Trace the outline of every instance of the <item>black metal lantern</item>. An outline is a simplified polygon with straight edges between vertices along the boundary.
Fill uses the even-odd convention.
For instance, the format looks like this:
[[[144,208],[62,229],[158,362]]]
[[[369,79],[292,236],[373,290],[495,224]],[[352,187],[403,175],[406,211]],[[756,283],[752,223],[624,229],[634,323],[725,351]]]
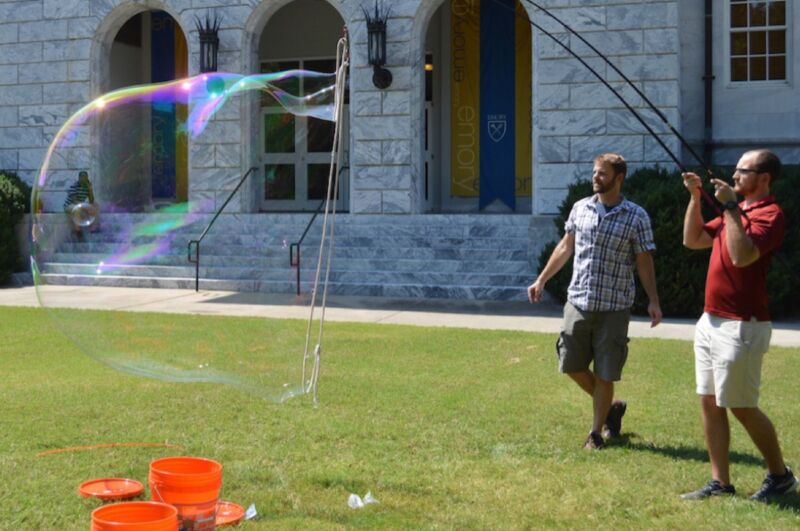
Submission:
[[[213,21],[207,15],[203,24],[198,17],[196,20],[196,26],[199,33],[200,47],[200,73],[217,72],[218,60],[219,39],[218,34],[221,21],[215,14]]]
[[[385,89],[389,87],[392,81],[392,73],[383,67],[386,63],[386,24],[389,13],[387,9],[383,14],[379,14],[378,1],[376,0],[373,16],[370,14],[367,9],[362,6],[366,21],[368,36],[368,63],[373,66],[374,70],[373,77],[373,84],[380,89]]]

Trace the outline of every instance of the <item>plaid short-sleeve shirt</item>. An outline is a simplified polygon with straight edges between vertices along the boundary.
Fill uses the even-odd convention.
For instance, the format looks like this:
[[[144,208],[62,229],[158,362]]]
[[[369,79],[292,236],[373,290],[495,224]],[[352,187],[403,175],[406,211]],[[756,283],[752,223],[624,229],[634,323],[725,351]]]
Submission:
[[[655,247],[649,216],[643,208],[625,199],[607,214],[601,216],[602,208],[598,210],[599,196],[595,195],[575,202],[565,225],[565,231],[575,235],[575,246],[572,278],[568,290],[568,299],[571,304],[584,311],[616,311],[630,308],[633,304],[635,293],[634,267],[636,254],[653,251]]]

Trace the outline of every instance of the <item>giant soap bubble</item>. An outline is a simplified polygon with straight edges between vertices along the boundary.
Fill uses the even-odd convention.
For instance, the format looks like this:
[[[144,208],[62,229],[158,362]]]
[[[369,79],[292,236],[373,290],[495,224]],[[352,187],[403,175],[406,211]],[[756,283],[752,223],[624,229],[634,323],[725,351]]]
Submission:
[[[159,84],[130,87],[105,94],[76,111],[54,136],[34,186],[34,205],[32,261],[37,297],[60,331],[91,357],[122,372],[172,381],[225,383],[279,402],[307,391],[310,372],[304,365],[306,322],[219,318],[123,311],[109,312],[90,310],[95,286],[157,287],[152,277],[167,277],[166,286],[194,289],[194,267],[187,259],[187,243],[199,236],[247,168],[238,157],[243,139],[260,133],[242,132],[240,113],[258,107],[268,142],[297,139],[296,120],[314,120],[331,125],[334,119],[335,74],[297,70],[249,76],[215,73]],[[288,275],[278,279],[267,277],[267,260],[289,260],[285,245],[299,236],[305,224],[276,229],[280,215],[271,214],[238,230],[239,216],[222,215],[204,241],[200,278],[220,278],[222,267],[241,275],[253,274],[252,283],[284,282],[283,291],[290,285]],[[130,290],[102,292],[104,309],[125,310],[130,304]],[[264,189],[264,164],[254,172],[248,186]],[[238,252],[249,247],[267,248],[267,257]],[[77,168],[88,170],[88,184],[80,184]]]

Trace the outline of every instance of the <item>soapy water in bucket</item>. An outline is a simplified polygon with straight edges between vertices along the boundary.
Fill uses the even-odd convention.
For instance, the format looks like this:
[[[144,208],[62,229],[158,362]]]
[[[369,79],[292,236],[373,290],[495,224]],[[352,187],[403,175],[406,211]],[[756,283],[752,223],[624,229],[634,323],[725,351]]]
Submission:
[[[154,316],[139,312],[100,312],[86,309],[99,301],[82,287],[122,285],[154,287],[152,276],[170,279],[165,286],[194,289],[195,267],[187,259],[188,241],[197,239],[250,165],[242,162],[242,112],[254,113],[259,132],[253,134],[252,147],[257,153],[293,150],[296,143],[316,144],[321,151],[329,147],[333,136],[335,75],[298,70],[248,76],[222,73],[206,74],[172,82],[119,89],[95,99],[72,115],[54,137],[34,184],[31,262],[38,299],[57,328],[85,353],[110,367],[131,374],[170,381],[224,383],[278,402],[306,392],[309,374],[303,372],[306,323],[302,321],[175,315]],[[283,214],[260,214],[255,222],[242,223],[240,216],[223,214],[202,242],[200,276],[201,290],[205,279],[239,278],[238,284],[217,280],[218,289],[291,293],[294,287],[287,272],[289,259],[285,241],[297,241],[308,219],[293,223]],[[281,164],[261,164],[236,194],[224,212],[253,212],[252,198],[284,197],[292,192],[293,178]],[[87,203],[64,212],[65,193],[77,178],[77,166],[87,169],[99,211]],[[123,310],[131,305],[129,290],[115,290],[100,301],[104,309]],[[103,230],[77,238],[70,224],[88,227],[98,221]],[[240,302],[247,294],[224,296],[220,302]],[[322,228],[318,222],[308,235],[307,242]],[[208,301],[208,314],[217,313],[214,302]]]

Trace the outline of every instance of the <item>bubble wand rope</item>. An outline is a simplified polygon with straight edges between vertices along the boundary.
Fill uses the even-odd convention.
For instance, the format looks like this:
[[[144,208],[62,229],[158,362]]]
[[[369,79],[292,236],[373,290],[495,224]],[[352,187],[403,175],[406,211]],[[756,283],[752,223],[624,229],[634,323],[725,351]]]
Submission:
[[[641,124],[646,130],[659,144],[683,173],[688,171],[684,165],[640,115],[617,90],[579,55],[550,32],[527,17],[517,13],[515,9],[510,7],[498,0],[489,0],[509,11],[513,11],[514,15],[527,22],[532,26],[551,39],[577,60],[588,70],[607,88],[616,96],[625,107]],[[531,0],[522,0],[540,10],[552,18],[587,45],[622,77],[636,92],[669,128],[670,130],[692,154],[706,171],[710,177],[714,175],[706,166],[684,138],[680,135],[661,112],[632,82],[626,75],[622,72],[601,52],[578,33],[548,10]],[[700,186],[701,193],[705,201],[714,208],[717,213],[722,213],[715,200]]]
[[[345,27],[344,36],[337,42],[336,82],[334,114],[335,118],[333,145],[329,170],[328,184],[323,221],[322,237],[320,243],[309,317],[307,326],[302,375],[302,384],[305,391],[313,394],[313,404],[318,405],[318,380],[320,372],[322,342],[330,272],[333,249],[336,207],[336,196],[339,174],[337,170],[341,165],[342,153],[342,145],[341,124],[343,119],[344,99],[344,92],[346,85],[346,75],[349,64],[349,52],[348,33]],[[328,217],[331,212],[330,238],[327,247],[327,262],[317,343],[314,349],[314,361],[308,382],[306,384],[306,373],[308,361],[310,357],[309,352],[311,333],[317,294],[319,288],[323,257],[326,247],[326,240]]]

